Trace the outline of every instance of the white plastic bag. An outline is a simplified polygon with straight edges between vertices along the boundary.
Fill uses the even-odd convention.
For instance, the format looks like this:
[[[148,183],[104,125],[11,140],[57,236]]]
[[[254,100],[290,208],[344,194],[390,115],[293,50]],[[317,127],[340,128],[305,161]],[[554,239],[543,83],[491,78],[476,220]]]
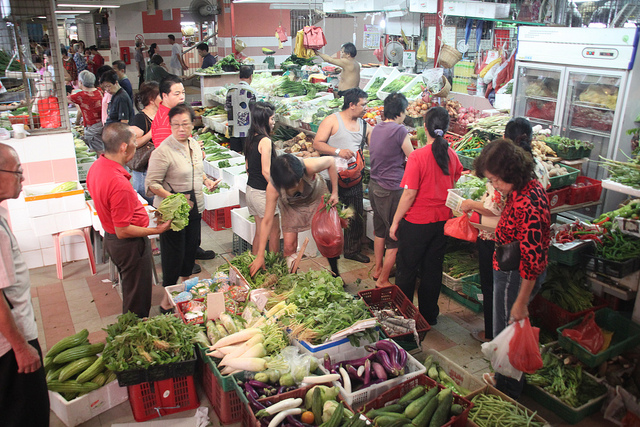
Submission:
[[[422,75],[422,79],[425,85],[430,92],[434,93],[438,93],[443,87],[442,80],[444,69],[440,67],[434,68],[423,71]]]
[[[519,381],[521,378],[523,373],[512,366],[509,360],[509,344],[515,332],[515,324],[511,324],[505,329],[489,343],[483,343],[481,347],[483,354],[489,359],[494,370],[496,372]]]

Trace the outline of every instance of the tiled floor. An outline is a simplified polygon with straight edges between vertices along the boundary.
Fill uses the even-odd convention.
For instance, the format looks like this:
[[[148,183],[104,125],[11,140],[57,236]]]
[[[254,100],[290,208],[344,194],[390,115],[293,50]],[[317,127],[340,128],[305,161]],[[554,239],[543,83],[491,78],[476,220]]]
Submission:
[[[87,260],[64,264],[64,280],[57,279],[55,266],[31,270],[32,296],[38,324],[40,343],[44,351],[60,339],[84,328],[89,329],[91,342],[103,340],[106,334],[101,329],[114,322],[121,309],[121,299],[109,279],[107,264],[99,265],[98,275],[90,276]],[[479,378],[490,368],[480,351],[480,344],[470,336],[470,332],[483,327],[483,318],[443,295],[439,299],[440,314],[437,325],[433,326],[422,344],[422,351],[415,354],[416,359],[423,360],[428,349],[435,349]],[[349,292],[354,293],[374,286],[371,274],[373,263],[363,265],[354,261],[340,259],[339,267]],[[226,257],[232,257],[232,230],[214,231],[203,223],[202,246]],[[134,422],[129,402],[125,402],[87,422],[83,426],[109,426],[115,423]],[[555,425],[564,425],[559,417],[525,397],[522,402],[529,407],[540,411],[541,415]],[[303,271],[328,267],[326,259],[320,257],[302,260],[299,268]],[[224,261],[220,256],[213,260],[199,261],[203,269],[199,277],[207,277]],[[162,286],[154,286],[152,315],[156,314],[163,292]],[[609,424],[598,414],[580,423],[585,426],[603,426]],[[172,415],[163,419],[193,417],[195,410]],[[56,427],[64,425],[52,411],[50,425]],[[203,392],[198,390],[202,406],[212,408]],[[214,411],[210,409],[209,414],[214,425],[219,426]]]

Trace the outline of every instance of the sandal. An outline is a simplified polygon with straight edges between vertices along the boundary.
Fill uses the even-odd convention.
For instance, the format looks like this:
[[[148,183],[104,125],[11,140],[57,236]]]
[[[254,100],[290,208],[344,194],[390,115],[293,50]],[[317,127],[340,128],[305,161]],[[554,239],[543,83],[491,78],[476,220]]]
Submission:
[[[496,384],[495,374],[493,373],[484,373],[482,376],[483,381],[488,385],[495,387],[496,387],[497,383]]]
[[[487,343],[491,341],[491,340],[486,338],[484,330],[475,330],[471,332],[471,336],[476,340],[482,343]]]

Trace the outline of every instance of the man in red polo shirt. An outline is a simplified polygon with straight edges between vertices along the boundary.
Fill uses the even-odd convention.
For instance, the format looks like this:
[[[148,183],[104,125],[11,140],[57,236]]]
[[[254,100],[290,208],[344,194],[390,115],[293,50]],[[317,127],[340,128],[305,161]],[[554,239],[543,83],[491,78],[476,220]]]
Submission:
[[[127,124],[116,122],[105,126],[102,136],[105,146],[105,152],[91,167],[87,175],[87,188],[95,204],[96,210],[105,232],[104,245],[120,274],[123,298],[123,313],[130,311],[141,317],[148,317],[151,305],[153,257],[148,236],[162,233],[169,228],[169,221],[150,229],[148,215],[130,181],[131,175],[125,170],[124,165],[133,158],[136,148],[135,143],[136,137]]]
[[[171,129],[168,116],[169,110],[177,105],[185,102],[185,90],[181,79],[173,74],[165,78],[160,82],[159,89],[162,100],[151,126],[152,138],[155,147],[158,147],[167,137],[171,135]]]

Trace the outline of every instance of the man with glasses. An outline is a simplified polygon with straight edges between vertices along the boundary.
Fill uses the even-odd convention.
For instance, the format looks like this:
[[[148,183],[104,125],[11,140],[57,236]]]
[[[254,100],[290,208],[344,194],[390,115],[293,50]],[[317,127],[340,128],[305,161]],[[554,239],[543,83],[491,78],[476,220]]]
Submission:
[[[155,268],[148,236],[163,233],[169,228],[170,222],[161,223],[155,227],[149,227],[149,220],[147,212],[140,201],[130,182],[131,175],[125,170],[124,165],[133,158],[136,148],[136,137],[127,124],[116,122],[105,126],[102,136],[105,146],[105,152],[91,167],[87,175],[87,187],[92,198],[99,218],[105,231],[104,243],[107,251],[120,273],[123,298],[123,313],[130,311],[141,317],[148,317],[151,305],[152,287],[152,269]]]
[[[38,337],[38,332],[31,300],[31,287],[28,269],[14,236],[6,219],[6,211],[0,207],[0,403],[0,412],[3,426],[48,426],[50,410],[48,394]],[[18,198],[24,179],[20,161],[15,150],[8,145],[0,144],[0,203],[5,200]]]

